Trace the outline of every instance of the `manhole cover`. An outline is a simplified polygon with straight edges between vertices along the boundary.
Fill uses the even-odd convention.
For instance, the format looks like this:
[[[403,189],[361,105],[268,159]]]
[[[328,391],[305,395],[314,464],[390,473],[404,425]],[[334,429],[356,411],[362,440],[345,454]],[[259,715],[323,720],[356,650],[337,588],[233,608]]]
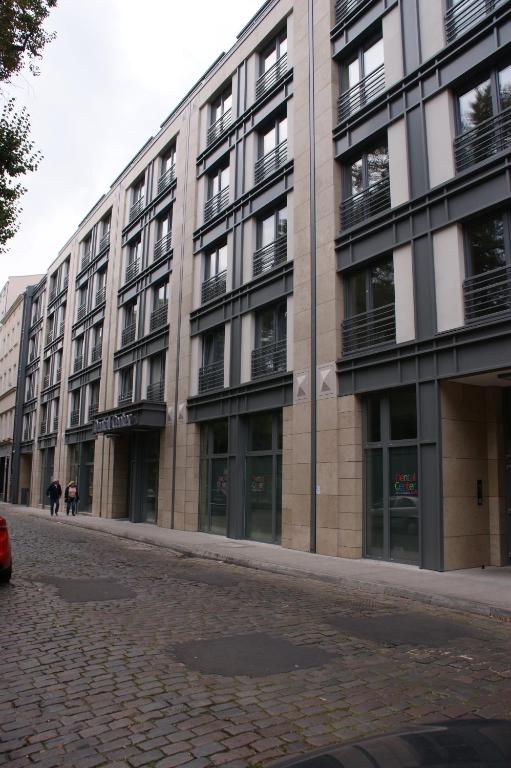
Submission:
[[[127,587],[110,580],[104,579],[81,579],[46,576],[39,576],[34,578],[35,581],[49,584],[57,587],[60,597],[68,602],[91,602],[134,598],[137,594]]]
[[[368,617],[353,617],[341,616],[328,618],[328,623],[346,634],[362,639],[384,644],[399,645],[441,646],[449,642],[462,637],[480,638],[481,634],[477,630],[460,623],[451,620],[419,613],[403,613],[399,614],[390,614]]]
[[[192,669],[207,674],[214,674],[231,677],[236,676],[258,677],[323,666],[332,659],[333,655],[315,647],[299,647],[282,638],[273,637],[264,633],[252,633],[184,643],[174,646],[172,652],[176,659]]]

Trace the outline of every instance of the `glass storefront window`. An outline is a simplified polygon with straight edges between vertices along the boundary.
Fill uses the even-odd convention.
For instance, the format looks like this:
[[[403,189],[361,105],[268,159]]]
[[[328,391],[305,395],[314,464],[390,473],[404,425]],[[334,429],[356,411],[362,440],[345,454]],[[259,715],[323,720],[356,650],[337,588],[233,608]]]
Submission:
[[[282,521],[281,507],[282,497],[282,411],[257,414],[251,417],[248,422],[248,447],[245,474],[245,536],[251,539],[268,542],[280,542]]]
[[[223,419],[203,425],[201,439],[199,510],[200,530],[220,535],[226,535],[227,531],[229,480],[228,453],[228,419]]]
[[[409,389],[393,391],[390,395],[390,428],[392,440],[416,439],[417,435],[417,424],[416,395],[415,388],[407,388]]]
[[[367,508],[366,519],[366,553],[373,557],[382,558],[384,553],[383,540],[383,519],[384,515],[383,494],[383,453],[381,448],[366,451],[366,470],[367,474],[366,499]]]
[[[272,413],[265,413],[254,416],[250,419],[250,425],[249,429],[250,437],[250,450],[254,451],[267,450],[272,448]]]
[[[389,478],[390,498],[389,502],[390,516],[390,553],[391,559],[413,563],[418,563],[419,501],[417,451],[417,447],[390,448],[389,461]]]
[[[370,396],[367,401],[367,438],[368,442],[379,442],[381,438],[381,420],[380,395]]]

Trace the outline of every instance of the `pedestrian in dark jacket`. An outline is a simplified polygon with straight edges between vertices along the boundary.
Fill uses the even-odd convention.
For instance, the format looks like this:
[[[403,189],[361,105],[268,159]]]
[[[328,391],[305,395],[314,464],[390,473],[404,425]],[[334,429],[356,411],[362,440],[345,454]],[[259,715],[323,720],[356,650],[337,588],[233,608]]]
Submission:
[[[60,502],[60,498],[62,494],[62,489],[60,483],[57,479],[54,479],[48,488],[46,493],[50,500],[50,505],[51,517],[53,514],[58,515],[58,513]]]
[[[68,516],[71,511],[72,517],[76,515],[78,500],[79,502],[79,497],[77,485],[75,481],[71,481],[67,486],[65,490],[66,513]]]

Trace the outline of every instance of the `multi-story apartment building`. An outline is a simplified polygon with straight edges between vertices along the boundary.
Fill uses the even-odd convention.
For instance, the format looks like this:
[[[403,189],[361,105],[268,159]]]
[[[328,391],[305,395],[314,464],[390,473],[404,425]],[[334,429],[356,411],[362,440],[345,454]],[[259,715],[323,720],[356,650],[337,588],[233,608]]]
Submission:
[[[23,315],[26,299],[26,290],[31,284],[40,280],[43,275],[11,276],[0,292],[0,499],[4,501],[8,500],[10,496],[11,464],[11,457],[13,446],[14,424],[17,394],[18,374],[18,368],[20,356],[20,346],[23,328]]]
[[[236,44],[212,66],[124,170],[67,243],[34,294],[35,309],[28,342],[27,380],[40,365],[41,397],[19,405],[20,441],[16,493],[29,488],[31,503],[42,504],[49,476],[78,480],[83,508],[97,515],[258,540],[335,556],[379,558],[440,570],[509,562],[511,547],[511,283],[510,164],[511,0],[269,0],[239,34]]]

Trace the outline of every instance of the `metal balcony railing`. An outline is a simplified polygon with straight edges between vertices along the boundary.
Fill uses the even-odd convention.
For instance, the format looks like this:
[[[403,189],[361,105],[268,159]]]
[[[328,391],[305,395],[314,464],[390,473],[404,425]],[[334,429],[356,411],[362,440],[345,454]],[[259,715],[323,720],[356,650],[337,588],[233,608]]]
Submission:
[[[446,38],[448,43],[454,40],[475,24],[494,11],[499,6],[503,4],[506,0],[462,0],[448,9],[445,15],[445,24]]]
[[[110,242],[110,230],[103,235],[99,241],[98,246],[98,253],[102,252],[105,249],[109,246]]]
[[[251,374],[252,379],[287,371],[287,341],[285,339],[272,344],[268,344],[252,351],[251,358]]]
[[[45,435],[47,432],[47,424],[46,419],[45,419],[41,421],[40,426],[40,433],[41,435]]]
[[[36,324],[39,320],[41,316],[42,315],[36,314],[34,314],[31,319],[30,324],[30,326],[32,326]]]
[[[255,277],[274,268],[287,260],[287,235],[282,235],[272,242],[254,252],[253,257],[253,276]]]
[[[372,0],[337,0],[336,5],[336,24],[346,20],[353,13],[364,6],[369,4]]]
[[[174,164],[169,168],[158,178],[157,187],[157,194],[160,194],[170,187],[175,179],[175,164]]]
[[[51,375],[47,374],[43,377],[43,389],[45,389],[49,387],[50,385],[50,376]]]
[[[150,316],[150,320],[149,327],[150,331],[153,331],[166,325],[168,320],[168,301],[165,301],[157,308],[153,310]]]
[[[348,354],[384,343],[395,342],[395,305],[393,303],[354,316],[345,320],[342,324],[343,354]]]
[[[97,361],[101,359],[102,351],[102,342],[99,343],[92,347],[91,352],[91,363],[97,362]]]
[[[74,360],[73,367],[73,372],[77,372],[83,368],[84,360],[83,353],[82,355],[76,356]]]
[[[283,166],[287,161],[287,140],[284,140],[272,150],[258,160],[256,161],[254,171],[254,180],[256,184],[268,177]]]
[[[349,228],[382,211],[391,207],[390,186],[390,180],[388,176],[383,179],[368,187],[361,192],[347,199],[341,204],[340,213],[340,219],[341,231]]]
[[[36,358],[37,354],[36,350],[32,350],[29,354],[29,362],[31,362]]]
[[[205,203],[204,214],[204,221],[207,222],[223,211],[227,206],[229,202],[229,186],[227,186],[212,197]]]
[[[54,338],[54,334],[53,330],[49,330],[46,337],[46,345],[48,345],[52,342]]]
[[[494,269],[466,279],[463,284],[466,322],[475,322],[490,315],[511,310],[511,265]]]
[[[26,392],[25,400],[28,401],[33,400],[36,395],[35,396],[35,391],[33,388],[29,388]],[[44,389],[44,384],[43,387]]]
[[[136,322],[132,322],[124,327],[121,334],[121,346],[125,346],[135,340],[136,330]]]
[[[68,286],[69,280],[69,276],[67,275],[64,276],[62,283],[62,290],[66,289]]]
[[[92,421],[95,417],[98,412],[99,408],[98,403],[96,402],[90,404],[88,410],[88,421]]]
[[[508,149],[511,144],[511,107],[501,113],[484,121],[479,125],[455,138],[454,143],[454,152],[457,171],[461,171],[501,151]]]
[[[27,429],[24,430],[23,435],[23,440],[26,441],[30,440],[32,439],[31,430],[27,428]]]
[[[52,424],[52,430],[53,432],[57,432],[58,430],[58,426],[59,422],[58,417],[54,417]]]
[[[56,383],[60,382],[61,378],[61,368],[57,368],[59,369],[56,369],[55,378],[55,383]]]
[[[148,385],[147,389],[146,398],[148,401],[160,403],[164,401],[164,381],[159,381]]]
[[[207,132],[207,146],[211,145],[217,139],[229,128],[232,123],[232,110],[228,109],[213,123],[212,123]]]
[[[139,272],[140,259],[138,257],[131,262],[127,264],[125,272],[125,282],[128,282],[137,276]]]
[[[79,425],[80,417],[80,413],[79,409],[76,409],[71,411],[70,416],[70,426],[75,426]]]
[[[105,286],[101,288],[100,288],[96,291],[95,302],[95,306],[98,306],[105,301],[106,297],[106,286]]]
[[[82,319],[86,315],[87,311],[87,307],[86,302],[84,302],[78,306],[77,311],[77,319],[78,321]]]
[[[203,282],[201,288],[201,301],[203,304],[218,296],[226,293],[226,269],[221,272],[212,276]]]
[[[279,58],[276,63],[260,76],[256,82],[256,99],[258,99],[270,90],[288,71],[288,64],[287,53]]]
[[[363,79],[346,91],[341,94],[338,100],[338,123],[342,123],[385,90],[385,75],[384,64],[382,64]]]
[[[80,270],[84,270],[89,264],[91,260],[91,252],[89,249],[82,257],[80,266]]]
[[[59,328],[59,335],[63,335],[65,330],[65,321],[61,321]]]
[[[144,195],[143,195],[135,201],[131,206],[129,210],[129,221],[130,223],[139,216],[143,209],[144,205]]]
[[[211,364],[203,366],[199,369],[199,392],[203,392],[214,389],[220,388],[224,386],[224,360],[222,359]]]
[[[170,231],[156,242],[154,246],[154,252],[153,256],[154,262],[165,256],[171,251],[172,239],[172,232]]]
[[[119,393],[118,400],[118,404],[119,406],[127,404],[132,402],[133,398],[133,392],[131,389],[123,392]]]
[[[55,287],[50,290],[48,298],[48,302],[50,303],[56,298],[57,294],[57,287]]]

